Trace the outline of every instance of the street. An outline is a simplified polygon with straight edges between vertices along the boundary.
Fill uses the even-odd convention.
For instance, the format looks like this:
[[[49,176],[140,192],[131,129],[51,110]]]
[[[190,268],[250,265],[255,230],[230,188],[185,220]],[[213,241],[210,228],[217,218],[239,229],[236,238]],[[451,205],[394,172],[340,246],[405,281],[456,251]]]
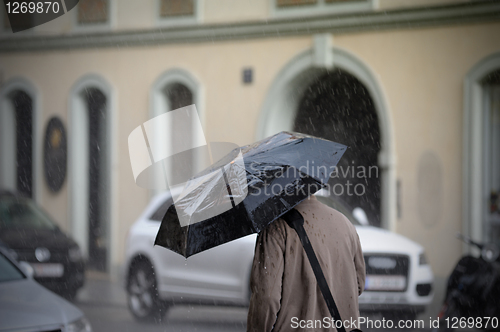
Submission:
[[[115,331],[142,331],[146,332],[159,331],[203,331],[207,332],[218,331],[226,332],[233,331],[246,331],[246,316],[247,312],[246,308],[206,307],[196,307],[180,306],[172,308],[164,321],[156,323],[140,323],[133,319],[126,306],[110,305],[95,305],[84,303],[77,303],[78,307],[87,315],[93,327],[94,332]]]
[[[119,283],[110,281],[107,275],[90,271],[87,275],[86,285],[79,293],[74,304],[84,312],[91,323],[95,332],[102,332],[121,331],[125,332],[140,331],[148,332],[157,331],[176,331],[180,332],[189,331],[212,332],[246,331],[247,308],[212,306],[195,306],[179,305],[171,308],[163,321],[156,323],[143,323],[136,321],[128,311],[125,292]],[[389,331],[400,332],[412,332],[429,331],[429,329],[398,329],[394,328]],[[363,331],[384,331],[384,329],[369,329],[364,326]],[[427,319],[419,317],[424,320],[427,325]],[[380,317],[371,317],[375,320]]]
[[[134,319],[128,310],[126,302],[126,294],[119,283],[110,281],[106,275],[90,271],[87,275],[87,279],[84,288],[80,290],[74,304],[85,313],[92,325],[94,332],[129,331],[198,331],[209,332],[216,331],[226,332],[246,331],[247,308],[204,306],[175,306],[170,309],[163,321],[156,323],[141,323]]]

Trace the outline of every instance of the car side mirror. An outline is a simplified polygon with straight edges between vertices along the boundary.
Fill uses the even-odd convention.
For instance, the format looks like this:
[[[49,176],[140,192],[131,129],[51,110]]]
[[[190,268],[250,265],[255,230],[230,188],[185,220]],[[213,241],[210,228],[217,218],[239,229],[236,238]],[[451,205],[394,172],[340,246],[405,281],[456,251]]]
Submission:
[[[368,226],[370,224],[367,216],[365,211],[361,208],[360,207],[356,207],[353,211],[352,213],[354,217],[360,224],[364,226]]]
[[[34,276],[34,270],[32,266],[28,263],[24,261],[20,261],[22,262],[19,262],[20,267],[22,271],[28,278],[32,279]]]

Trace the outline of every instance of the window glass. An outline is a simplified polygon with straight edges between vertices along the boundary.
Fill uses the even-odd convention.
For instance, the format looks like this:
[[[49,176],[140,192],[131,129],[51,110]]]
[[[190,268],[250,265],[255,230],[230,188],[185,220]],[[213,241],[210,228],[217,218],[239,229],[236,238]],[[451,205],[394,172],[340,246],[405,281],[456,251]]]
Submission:
[[[108,21],[109,9],[109,0],[81,0],[78,5],[78,24],[92,24],[105,23]]]
[[[0,229],[25,228],[41,229],[54,230],[58,228],[45,213],[33,203],[28,200],[8,197],[10,198],[3,198],[0,201]]]
[[[170,106],[171,110],[173,110],[193,104],[193,95],[191,91],[184,85],[179,83],[175,83],[165,88],[165,94],[167,98],[168,98],[170,102]]]
[[[163,17],[188,16],[194,15],[194,0],[160,0],[160,16]]]
[[[26,278],[24,276],[15,265],[11,262],[1,253],[0,254],[0,283],[10,281],[18,280]]]
[[[313,4],[317,3],[317,0],[277,0],[277,3],[278,7],[294,6],[301,5],[306,5]]]

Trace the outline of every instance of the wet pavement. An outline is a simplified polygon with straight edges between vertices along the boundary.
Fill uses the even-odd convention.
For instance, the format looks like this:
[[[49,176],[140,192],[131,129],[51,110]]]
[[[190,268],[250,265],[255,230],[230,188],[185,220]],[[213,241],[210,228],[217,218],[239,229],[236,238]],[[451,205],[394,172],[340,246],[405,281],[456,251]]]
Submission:
[[[106,274],[90,271],[87,275],[86,285],[79,292],[74,304],[84,312],[91,323],[95,332],[104,332],[121,331],[126,332],[139,331],[143,332],[163,331],[167,332],[174,331],[182,332],[187,331],[214,332],[218,331],[225,332],[237,332],[246,331],[246,324],[247,308],[204,306],[173,306],[161,322],[153,323],[145,323],[139,322],[132,317],[127,308],[126,293],[119,282],[112,282]]]
[[[248,308],[205,306],[193,306],[181,305],[172,307],[161,322],[151,323],[144,323],[136,321],[128,311],[125,291],[120,283],[111,281],[106,274],[90,271],[87,275],[86,285],[80,290],[74,304],[82,310],[90,321],[95,332],[110,332],[115,331],[132,332],[138,331],[145,332],[162,331],[166,332],[175,331],[182,332],[186,331],[215,332],[237,332],[246,331],[246,320]],[[390,329],[361,327],[364,332],[377,331],[412,332],[429,332],[428,317],[417,317],[425,322],[426,327],[418,329],[410,328],[399,329],[395,328]],[[379,319],[380,317],[374,316],[370,319]],[[476,331],[474,330],[456,330],[460,331]]]
[[[186,331],[199,331],[214,332],[219,331],[223,332],[246,331],[246,309],[238,308],[224,308],[204,307],[192,308],[185,306],[174,307],[167,315],[164,321],[156,323],[140,323],[133,319],[125,306],[102,306],[88,305],[83,303],[77,305],[87,316],[93,327],[94,332],[115,331],[131,332],[140,331],[148,332],[159,331],[177,331],[181,332]]]

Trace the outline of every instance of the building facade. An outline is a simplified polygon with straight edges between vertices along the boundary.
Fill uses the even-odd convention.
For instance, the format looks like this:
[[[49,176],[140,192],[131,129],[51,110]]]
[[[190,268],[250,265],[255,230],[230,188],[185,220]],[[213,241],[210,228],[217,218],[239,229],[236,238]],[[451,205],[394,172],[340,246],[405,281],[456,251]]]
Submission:
[[[134,128],[158,114],[195,103],[208,140],[247,144],[283,130],[297,130],[350,144],[352,151],[343,167],[352,169],[351,184],[363,183],[364,191],[349,195],[344,185],[343,197],[351,203],[362,206],[376,225],[400,233],[424,245],[438,284],[442,284],[464,249],[454,235],[459,231],[479,239],[500,242],[498,207],[500,145],[500,3],[493,1],[451,0],[343,0],[196,0],[186,1],[82,0],[76,9],[44,25],[13,35],[2,13],[0,40],[1,136],[0,186],[21,191],[37,200],[78,242],[91,262],[115,275],[123,262],[124,247],[128,229],[147,204],[153,192],[135,185],[129,160],[127,137]],[[67,139],[67,171],[60,189],[51,189],[44,174],[44,145],[48,121],[55,116],[63,122]],[[357,177],[357,171],[372,166],[373,173]]]

